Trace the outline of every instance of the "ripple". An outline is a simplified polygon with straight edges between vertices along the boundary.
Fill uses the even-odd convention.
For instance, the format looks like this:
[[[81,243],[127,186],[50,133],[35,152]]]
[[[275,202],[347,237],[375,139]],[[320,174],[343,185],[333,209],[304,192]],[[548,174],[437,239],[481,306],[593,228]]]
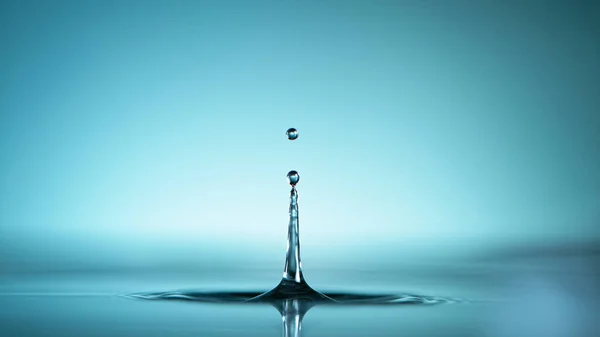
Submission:
[[[349,293],[340,292],[324,293],[319,292],[310,287],[304,280],[298,283],[283,279],[275,288],[266,292],[252,292],[248,291],[230,292],[174,291],[137,293],[124,295],[124,297],[137,299],[152,300],[173,300],[212,303],[266,303],[279,307],[282,302],[291,300],[303,302],[306,306],[311,307],[318,304],[322,305],[428,305],[466,302],[461,299],[432,296],[426,296],[411,294],[383,294]]]
[[[371,294],[343,293],[327,293],[321,294],[330,299],[325,299],[318,301],[307,299],[303,300],[312,301],[320,304],[343,305],[402,305],[417,304],[428,305],[448,303],[461,303],[466,301],[462,299],[408,294]],[[259,292],[210,292],[188,291],[169,291],[165,292],[158,292],[136,293],[123,295],[123,297],[135,299],[152,300],[173,300],[199,302],[214,303],[267,303],[276,301],[276,299],[261,299],[261,297],[267,293]],[[279,300],[292,299],[302,299],[290,297],[292,298],[282,298]]]

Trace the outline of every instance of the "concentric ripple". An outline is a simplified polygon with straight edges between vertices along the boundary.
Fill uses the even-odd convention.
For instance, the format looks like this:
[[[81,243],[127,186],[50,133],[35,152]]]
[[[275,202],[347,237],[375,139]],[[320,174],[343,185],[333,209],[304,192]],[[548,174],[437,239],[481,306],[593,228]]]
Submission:
[[[211,292],[189,291],[169,291],[167,292],[157,292],[137,293],[124,295],[124,297],[136,299],[151,300],[166,300],[200,302],[209,303],[234,303],[257,304],[263,303],[272,304],[282,301],[295,299],[320,305],[428,305],[466,302],[460,299],[431,296],[426,296],[410,294],[378,294],[338,293],[325,293],[319,298],[304,296],[293,296],[287,297],[282,294],[275,295],[271,292]]]

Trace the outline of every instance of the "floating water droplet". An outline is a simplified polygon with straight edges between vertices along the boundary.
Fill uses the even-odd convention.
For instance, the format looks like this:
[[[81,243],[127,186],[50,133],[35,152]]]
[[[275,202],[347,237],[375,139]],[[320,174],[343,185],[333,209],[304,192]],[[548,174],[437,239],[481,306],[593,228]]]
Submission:
[[[287,178],[289,183],[291,186],[295,186],[298,182],[300,178],[300,177],[297,171],[293,170],[287,174]]]
[[[289,128],[286,132],[286,134],[289,140],[294,140],[298,138],[298,131],[294,128]]]

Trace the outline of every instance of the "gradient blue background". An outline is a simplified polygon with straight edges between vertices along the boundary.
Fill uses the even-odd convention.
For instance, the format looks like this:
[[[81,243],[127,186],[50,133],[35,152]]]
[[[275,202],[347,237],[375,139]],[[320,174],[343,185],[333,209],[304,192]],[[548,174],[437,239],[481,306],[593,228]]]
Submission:
[[[459,256],[475,256],[495,247],[587,243],[600,239],[600,70],[599,7],[597,2],[349,1],[4,1],[0,4],[0,264],[3,272],[117,267],[154,268],[177,263],[192,263],[199,269],[220,265],[281,270],[284,258],[288,194],[285,173],[298,169],[304,268],[353,268],[355,261],[373,267]],[[292,143],[283,135],[288,127],[297,127],[301,136]]]

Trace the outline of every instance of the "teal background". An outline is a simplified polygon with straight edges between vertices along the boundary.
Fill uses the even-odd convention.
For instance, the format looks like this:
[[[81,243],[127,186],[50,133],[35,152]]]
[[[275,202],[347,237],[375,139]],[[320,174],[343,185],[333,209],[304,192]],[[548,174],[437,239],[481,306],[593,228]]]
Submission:
[[[473,258],[495,249],[530,246],[598,244],[600,212],[600,70],[599,7],[597,2],[362,1],[3,1],[0,5],[0,264],[3,272],[145,268],[161,270],[182,264],[201,271],[219,266],[274,271],[274,283],[283,265],[289,188],[284,177],[292,168],[300,172],[299,195],[304,271],[361,268],[381,268],[453,258]],[[284,135],[288,127],[298,128],[300,137],[291,143]]]

